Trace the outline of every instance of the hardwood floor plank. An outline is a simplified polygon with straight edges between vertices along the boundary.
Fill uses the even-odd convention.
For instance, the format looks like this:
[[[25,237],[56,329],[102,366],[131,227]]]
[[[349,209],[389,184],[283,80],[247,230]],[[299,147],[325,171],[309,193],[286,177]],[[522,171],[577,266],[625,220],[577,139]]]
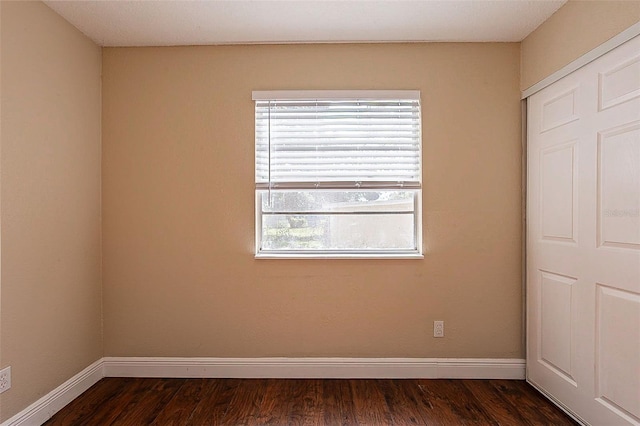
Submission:
[[[171,400],[163,408],[156,418],[151,424],[155,426],[182,426],[189,423],[193,414],[199,403],[210,390],[207,384],[207,379],[192,379],[190,380],[185,380],[183,384]]]
[[[486,381],[474,380],[464,380],[463,384],[479,402],[483,406],[491,407],[491,412],[492,416],[499,425],[525,425],[529,424],[528,420],[518,411],[513,409],[512,404],[505,400],[499,391],[493,386],[487,386]]]
[[[77,398],[69,404],[56,416],[45,423],[48,426],[54,426],[87,423],[95,414],[101,408],[119,395],[134,379],[115,380],[108,378],[103,378],[84,393],[82,394],[82,398]]]
[[[435,393],[429,385],[430,380],[416,380],[416,387],[411,389],[414,393],[416,399],[419,403],[421,417],[424,419],[425,423],[431,426],[446,426],[462,423],[462,419],[455,413],[451,409],[445,398]]]
[[[115,421],[132,403],[136,395],[142,394],[148,391],[155,385],[153,379],[123,378],[108,378],[100,381],[96,386],[103,386],[111,381],[119,384],[120,390],[110,399],[103,402],[93,415],[87,418],[86,421],[75,421],[60,423],[63,425],[82,425],[86,424],[99,425],[113,425]],[[68,405],[49,421],[52,422],[57,421],[58,416],[66,412]],[[80,398],[84,399],[84,393]]]
[[[532,386],[525,382],[521,382],[521,388],[525,399],[530,401],[535,406],[549,419],[551,424],[566,425],[570,425],[574,426],[578,424],[562,410],[554,404],[549,402],[543,395]]]
[[[148,425],[152,423],[161,411],[169,402],[184,383],[186,379],[151,379],[152,386],[144,392],[137,392],[126,408],[113,422],[114,425]]]
[[[329,380],[322,380],[323,394],[323,425],[339,425],[343,426],[356,425],[357,423],[350,385],[350,381],[344,380],[331,379]]]
[[[307,381],[309,383],[304,387],[303,402],[302,406],[304,415],[304,419],[302,423],[305,426],[315,426],[322,425],[324,403],[323,402],[324,399],[322,381],[320,380],[316,379]]]
[[[425,424],[425,420],[420,414],[420,407],[414,393],[412,392],[407,392],[407,388],[418,386],[414,380],[378,380],[378,384],[381,391],[389,408],[394,425],[421,425]]]
[[[260,406],[262,405],[267,379],[247,379],[245,380],[239,380],[234,393],[229,404],[229,408],[222,419],[220,424],[233,425],[258,425],[257,420],[260,415]]]
[[[558,408],[554,405],[550,403],[539,393],[529,385],[523,382],[517,383],[507,380],[497,380],[492,382],[492,386],[499,391],[500,396],[510,403],[511,407],[518,407],[517,409],[526,420],[527,425],[573,425],[576,423],[567,416]]]
[[[421,411],[422,416],[427,424],[447,426],[452,425],[470,425],[477,424],[494,425],[495,423],[492,419],[487,417],[480,407],[474,401],[472,396],[460,392],[458,381],[454,380],[440,379],[433,380],[417,380],[418,389],[421,391],[420,398],[424,405],[424,411]]]
[[[379,388],[376,380],[351,380],[350,384],[357,423],[363,425],[385,425],[392,424],[391,414],[384,397]]]
[[[430,381],[430,385],[434,387],[434,392],[441,393],[446,395],[446,400],[452,411],[458,415],[463,420],[463,424],[468,425],[493,425],[497,426],[497,422],[488,415],[484,408],[473,396],[463,384],[462,380],[456,380],[442,379],[440,380],[434,380]]]
[[[265,425],[318,425],[321,417],[321,388],[318,380],[309,380],[291,379],[283,380],[271,379],[267,381],[263,400],[260,409],[261,414],[256,420],[256,424]]]
[[[206,379],[207,388],[202,398],[197,404],[189,420],[189,424],[196,425],[221,425],[224,417],[229,409],[231,401],[241,380],[239,379],[226,379],[222,380]]]
[[[260,414],[256,421],[259,425],[261,423],[267,425],[277,424],[277,422],[282,421],[283,413],[284,413],[287,402],[284,397],[282,388],[284,385],[281,380],[273,379],[267,379],[265,387],[264,396],[260,408]]]
[[[159,426],[252,425],[427,425],[431,426],[474,425],[557,425],[559,426],[577,424],[524,381],[494,380],[411,380],[385,379],[372,380],[266,379],[142,379],[108,378],[100,381],[47,422],[48,426],[122,425],[133,426],[155,425]]]

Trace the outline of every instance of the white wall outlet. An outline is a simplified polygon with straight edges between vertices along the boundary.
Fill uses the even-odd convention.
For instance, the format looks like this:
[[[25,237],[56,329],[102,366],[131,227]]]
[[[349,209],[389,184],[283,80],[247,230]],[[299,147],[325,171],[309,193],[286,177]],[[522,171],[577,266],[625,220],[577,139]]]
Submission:
[[[444,337],[444,321],[434,321],[433,330],[433,336],[436,337]]]
[[[4,392],[10,389],[11,387],[11,368],[10,366],[0,370],[0,393]]]

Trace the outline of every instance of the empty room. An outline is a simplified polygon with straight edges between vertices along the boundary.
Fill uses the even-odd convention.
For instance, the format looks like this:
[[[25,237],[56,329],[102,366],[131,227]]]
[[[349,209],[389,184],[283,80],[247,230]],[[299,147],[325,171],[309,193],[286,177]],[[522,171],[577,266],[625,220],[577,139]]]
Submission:
[[[467,425],[640,425],[640,1],[544,0],[423,0],[0,1],[0,425]]]

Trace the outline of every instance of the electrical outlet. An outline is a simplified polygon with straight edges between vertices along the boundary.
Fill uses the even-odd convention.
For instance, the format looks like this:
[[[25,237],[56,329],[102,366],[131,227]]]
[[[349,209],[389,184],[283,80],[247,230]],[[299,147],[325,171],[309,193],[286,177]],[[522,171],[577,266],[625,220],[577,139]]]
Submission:
[[[433,332],[434,337],[444,337],[444,321],[434,321]]]
[[[11,387],[11,368],[10,366],[0,370],[0,393],[4,392],[10,389]]]

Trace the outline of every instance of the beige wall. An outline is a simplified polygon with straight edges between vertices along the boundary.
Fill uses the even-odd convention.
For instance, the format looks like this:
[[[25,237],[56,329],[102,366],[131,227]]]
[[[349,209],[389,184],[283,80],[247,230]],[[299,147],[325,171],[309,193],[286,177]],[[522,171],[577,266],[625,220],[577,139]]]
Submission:
[[[12,366],[12,388],[0,396],[1,418],[6,419],[49,392],[102,356],[101,317],[101,242],[100,237],[101,49],[40,2],[2,2],[1,47],[2,71],[1,127],[2,131],[1,196],[2,200],[1,239],[2,248],[1,367]]]
[[[236,357],[285,356],[416,357],[522,357],[521,294],[521,169],[519,81],[519,44],[489,44],[300,45],[103,49],[103,259],[105,356],[191,356]],[[254,240],[254,109],[250,91],[270,89],[421,89],[423,106],[425,260],[254,260]],[[446,338],[432,339],[432,320],[446,320]]]
[[[640,22],[640,0],[612,1],[613,0],[597,1],[570,0],[531,34],[523,40],[521,50],[521,77],[520,87],[523,91],[618,34],[632,25]]]

